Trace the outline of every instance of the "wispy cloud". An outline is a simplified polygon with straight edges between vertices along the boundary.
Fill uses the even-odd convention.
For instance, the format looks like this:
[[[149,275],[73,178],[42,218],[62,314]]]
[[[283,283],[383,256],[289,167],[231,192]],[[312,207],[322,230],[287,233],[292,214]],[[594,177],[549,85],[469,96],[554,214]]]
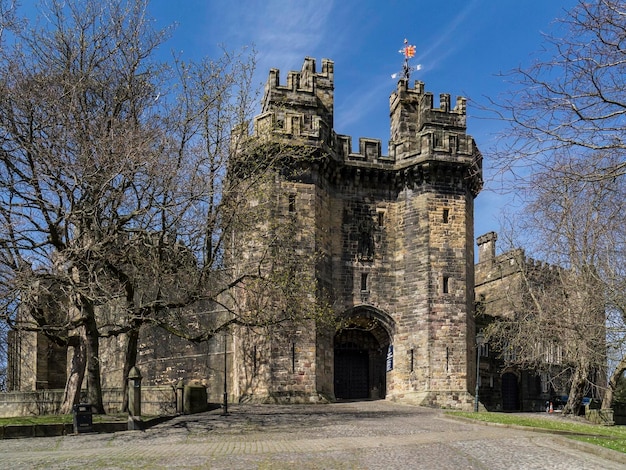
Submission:
[[[442,25],[443,27],[439,32],[432,42],[428,42],[428,47],[420,49],[418,46],[418,53],[414,62],[424,64],[424,70],[434,70],[450,56],[465,47],[465,39],[468,34],[472,34],[472,29],[468,24],[467,19],[471,16],[473,12],[477,11],[477,7],[481,0],[474,0],[467,3],[464,8],[455,15],[450,22]]]
[[[258,52],[258,72],[264,76],[270,68],[279,68],[281,72],[281,81],[289,70],[299,69],[304,57],[317,52],[321,42],[327,39],[332,34],[330,22],[334,1],[293,1],[267,0],[263,2],[252,0],[245,0],[234,3],[229,1],[220,0],[212,4],[212,10],[216,15],[213,24],[224,31],[228,44],[254,45]]]
[[[381,99],[385,100],[394,87],[395,81],[388,76],[380,77],[377,82],[369,82],[366,88],[360,87],[354,90],[346,96],[342,97],[336,109],[335,123],[338,131],[342,132],[341,127],[352,127],[352,125],[365,119],[367,115],[371,115],[375,108],[379,106]],[[368,137],[379,137],[377,136],[365,136]]]

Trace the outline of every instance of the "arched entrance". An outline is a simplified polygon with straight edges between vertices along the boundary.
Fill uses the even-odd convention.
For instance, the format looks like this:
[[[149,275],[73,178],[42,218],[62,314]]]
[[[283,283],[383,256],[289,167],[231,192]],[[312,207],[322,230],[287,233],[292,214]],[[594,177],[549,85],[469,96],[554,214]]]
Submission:
[[[507,372],[502,375],[502,407],[503,411],[517,411],[520,409],[519,398],[519,388],[517,375],[511,372]]]
[[[385,398],[386,390],[386,362],[387,352],[391,339],[393,321],[388,315],[370,308],[361,308],[347,312],[341,328],[337,332],[334,338],[334,392],[337,399],[371,399]]]

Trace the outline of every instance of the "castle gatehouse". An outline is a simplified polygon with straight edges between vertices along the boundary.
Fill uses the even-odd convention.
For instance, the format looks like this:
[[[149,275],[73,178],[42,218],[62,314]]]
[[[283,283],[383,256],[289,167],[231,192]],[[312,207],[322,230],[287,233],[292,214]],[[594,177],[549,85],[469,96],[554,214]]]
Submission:
[[[472,137],[466,133],[466,99],[459,97],[453,102],[448,94],[440,94],[438,106],[422,82],[400,79],[390,98],[390,137],[387,155],[383,155],[380,139],[359,138],[358,152],[354,152],[351,137],[335,132],[333,119],[334,63],[324,58],[319,72],[314,59],[306,58],[300,72],[288,72],[286,84],[281,84],[278,70],[271,69],[266,86],[261,114],[254,119],[254,137],[310,149],[315,158],[299,163],[302,171],[282,174],[272,181],[282,189],[275,216],[307,228],[300,238],[301,251],[320,253],[314,265],[307,267],[329,297],[334,314],[340,321],[336,331],[327,331],[313,323],[300,327],[271,346],[266,338],[238,342],[246,351],[271,351],[271,356],[254,361],[267,365],[250,381],[250,365],[240,364],[234,375],[240,395],[253,400],[303,401],[383,398],[433,406],[471,408],[475,376],[474,277],[474,200],[482,186],[482,157]]]

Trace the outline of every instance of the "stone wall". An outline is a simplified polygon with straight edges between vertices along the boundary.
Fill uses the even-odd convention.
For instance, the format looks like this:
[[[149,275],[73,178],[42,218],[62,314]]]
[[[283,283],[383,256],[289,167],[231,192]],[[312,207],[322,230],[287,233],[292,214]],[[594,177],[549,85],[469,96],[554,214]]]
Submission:
[[[62,402],[64,390],[55,389],[26,392],[10,392],[0,393],[0,417],[7,417],[57,414]],[[142,387],[142,415],[151,416],[176,414],[175,388],[170,386],[152,387]],[[121,413],[122,399],[122,389],[103,389],[103,403],[107,414]]]
[[[508,316],[513,314],[512,305],[519,303],[522,289],[521,265],[524,261],[524,254],[522,250],[513,250],[496,256],[496,245],[497,235],[493,232],[478,237],[479,259],[475,267],[475,293],[476,301],[480,303],[481,313],[493,317]]]
[[[514,249],[501,254],[496,254],[497,233],[492,232],[477,237],[479,258],[475,268],[475,293],[478,306],[476,320],[477,328],[484,328],[492,321],[499,318],[508,317],[521,313],[523,308],[531,308],[525,297],[524,282],[549,282],[557,268],[526,257],[522,249]],[[517,382],[517,410],[526,411],[540,411],[545,409],[545,403],[555,396],[567,395],[569,375],[566,365],[562,364],[560,358],[546,367],[543,373],[533,370],[528,370],[518,365],[506,363],[497,350],[487,347],[488,355],[481,359],[481,400],[489,410],[502,411],[506,398],[503,390],[504,376],[515,377]]]

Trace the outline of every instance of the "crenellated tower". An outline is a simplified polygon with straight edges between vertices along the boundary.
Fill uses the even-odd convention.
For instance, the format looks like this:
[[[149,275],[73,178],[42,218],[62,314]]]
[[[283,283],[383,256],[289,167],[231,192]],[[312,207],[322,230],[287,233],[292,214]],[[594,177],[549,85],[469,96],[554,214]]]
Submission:
[[[467,153],[472,151],[471,144],[471,137],[466,135],[466,98],[457,97],[455,108],[451,109],[450,94],[441,94],[439,107],[435,108],[433,104],[433,93],[424,92],[424,82],[416,81],[413,88],[409,88],[407,80],[403,79],[398,82],[397,90],[390,96],[390,108],[391,136],[389,144],[389,155],[397,161],[409,159],[423,154],[422,147],[427,152],[431,146],[445,150],[451,153]]]
[[[270,133],[283,136],[305,138],[312,144],[323,142],[327,143],[333,128],[334,88],[334,65],[332,61],[326,59],[322,60],[322,69],[320,73],[316,72],[315,59],[306,57],[301,72],[292,71],[288,73],[286,85],[281,85],[279,70],[271,69],[266,83],[262,105],[261,114],[255,118],[255,135],[266,135]]]
[[[438,108],[433,103],[433,94],[424,91],[424,83],[416,81],[412,88],[404,77],[390,96],[391,129],[388,156],[381,153],[381,139],[360,138],[358,152],[353,152],[351,137],[335,133],[333,120],[334,62],[324,59],[320,73],[316,71],[315,59],[306,58],[300,72],[289,72],[286,85],[280,85],[279,70],[271,69],[260,114],[254,120],[254,136],[260,138],[296,144],[313,149],[315,158],[296,160],[303,171],[280,175],[274,180],[284,194],[277,205],[276,217],[292,224],[294,219],[310,229],[300,237],[302,251],[319,253],[315,266],[301,266],[314,274],[323,291],[329,293],[338,323],[336,331],[322,329],[313,324],[298,329],[298,337],[282,349],[274,346],[267,364],[271,364],[256,390],[249,386],[244,393],[250,397],[281,397],[286,401],[328,399],[384,398],[437,406],[471,408],[474,383],[473,262],[473,201],[482,186],[481,155],[472,137],[466,133],[466,100],[458,97],[452,109],[449,94],[440,95]]]

